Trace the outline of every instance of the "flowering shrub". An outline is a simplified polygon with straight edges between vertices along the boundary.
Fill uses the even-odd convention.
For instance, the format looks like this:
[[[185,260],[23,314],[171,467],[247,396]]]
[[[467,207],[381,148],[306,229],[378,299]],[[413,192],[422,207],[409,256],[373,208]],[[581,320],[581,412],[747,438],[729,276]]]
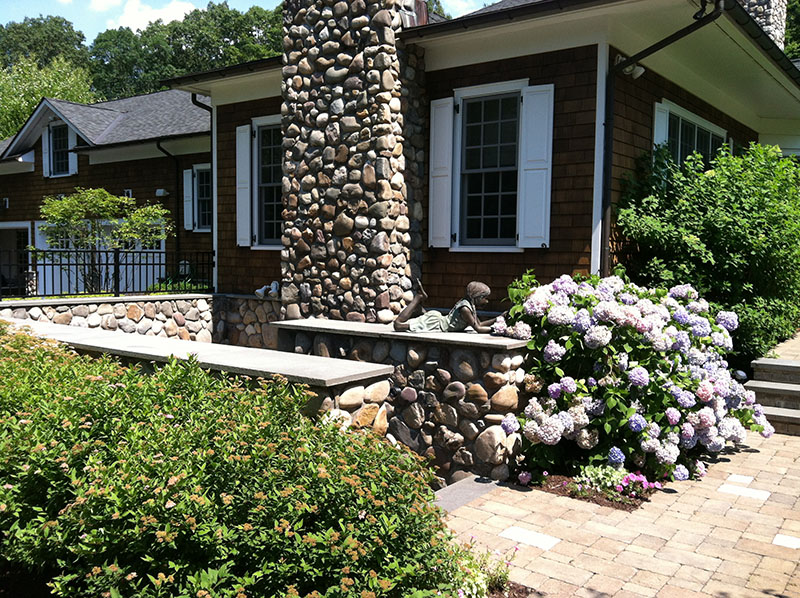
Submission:
[[[737,312],[742,322],[735,335],[737,349],[736,362],[745,368],[753,358],[763,356],[779,342],[792,336],[800,325],[800,223],[800,166],[795,158],[783,157],[780,148],[752,144],[747,150],[736,156],[725,150],[718,153],[709,164],[697,153],[681,165],[675,164],[664,149],[642,159],[637,175],[629,180],[619,206],[618,225],[633,249],[624,259],[633,280],[642,285],[668,287],[688,281],[709,301],[720,309]]]
[[[754,396],[729,369],[724,355],[732,349],[731,333],[738,324],[735,312],[711,313],[709,305],[690,285],[677,285],[668,290],[643,288],[626,282],[618,276],[585,279],[563,276],[549,285],[537,285],[531,273],[508,289],[513,304],[507,320],[499,319],[494,332],[517,336],[524,323],[528,342],[526,391],[533,395],[519,420],[524,438],[523,449],[526,470],[553,467],[574,471],[579,465],[605,463],[618,469],[640,470],[654,480],[669,476],[679,480],[703,472],[702,455],[721,451],[729,443],[743,443],[748,428],[769,437],[773,432]]]
[[[237,598],[279,596],[433,596],[436,592],[482,596],[487,582],[469,557],[452,542],[437,508],[432,507],[429,470],[409,450],[397,449],[367,433],[340,433],[334,425],[316,424],[299,413],[308,398],[301,389],[281,381],[256,382],[212,376],[193,363],[172,362],[149,376],[137,367],[122,367],[111,360],[79,357],[65,349],[25,336],[0,333],[0,554],[10,564],[51,579],[55,595],[64,597],[145,598],[176,596],[204,598]]]

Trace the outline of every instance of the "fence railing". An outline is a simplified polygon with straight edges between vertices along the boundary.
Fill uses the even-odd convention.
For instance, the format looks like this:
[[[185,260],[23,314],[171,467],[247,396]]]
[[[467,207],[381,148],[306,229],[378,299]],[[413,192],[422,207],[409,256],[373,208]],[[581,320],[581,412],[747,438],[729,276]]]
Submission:
[[[214,253],[210,251],[183,252],[179,253],[155,250],[126,250],[26,249],[22,250],[0,250],[0,298],[17,298],[110,294],[114,295],[171,292],[209,292],[213,290]]]

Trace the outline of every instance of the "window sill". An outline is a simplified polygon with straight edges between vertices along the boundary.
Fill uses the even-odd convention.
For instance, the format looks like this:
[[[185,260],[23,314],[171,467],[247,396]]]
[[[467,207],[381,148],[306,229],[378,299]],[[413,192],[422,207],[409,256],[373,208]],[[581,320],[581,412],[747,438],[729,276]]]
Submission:
[[[43,178],[63,178],[75,175],[77,172],[75,173],[54,174],[51,174]]]
[[[191,231],[191,232],[200,233],[209,233],[211,232],[211,228],[196,228]]]
[[[457,246],[455,247],[450,247],[448,251],[458,253],[523,253],[525,249],[515,246]]]
[[[264,251],[279,251],[284,249],[283,245],[254,245],[250,247],[251,250]]]

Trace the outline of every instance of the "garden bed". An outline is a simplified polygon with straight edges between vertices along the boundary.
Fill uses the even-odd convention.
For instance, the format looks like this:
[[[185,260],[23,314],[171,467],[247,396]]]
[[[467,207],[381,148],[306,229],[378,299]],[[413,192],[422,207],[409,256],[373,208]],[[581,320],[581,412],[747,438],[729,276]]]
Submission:
[[[621,497],[617,500],[610,498],[608,494],[598,490],[578,484],[573,477],[558,475],[550,475],[545,477],[541,484],[533,487],[542,491],[612,508],[629,512],[636,510],[643,504],[649,501],[649,498],[656,490],[646,490],[643,496],[629,497]]]

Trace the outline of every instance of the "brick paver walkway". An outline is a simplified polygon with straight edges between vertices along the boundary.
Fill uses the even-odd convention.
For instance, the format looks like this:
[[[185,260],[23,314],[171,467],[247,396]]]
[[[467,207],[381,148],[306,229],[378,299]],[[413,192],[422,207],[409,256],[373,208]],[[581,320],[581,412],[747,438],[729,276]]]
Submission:
[[[800,332],[798,334],[775,347],[774,351],[779,358],[789,360],[800,360]]]
[[[772,543],[800,540],[800,437],[776,435],[769,441],[751,433],[747,446],[739,451],[721,455],[704,480],[669,484],[666,491],[658,493],[638,510],[629,513],[539,491],[501,486],[449,514],[449,526],[466,542],[473,536],[478,546],[504,551],[519,547],[512,564],[511,579],[536,590],[539,596],[630,597],[650,596],[684,598],[703,596],[746,598],[751,596],[800,597],[800,548],[790,548]],[[561,540],[548,550],[499,536],[514,526],[511,535],[535,532]],[[719,490],[759,495],[752,498]]]

